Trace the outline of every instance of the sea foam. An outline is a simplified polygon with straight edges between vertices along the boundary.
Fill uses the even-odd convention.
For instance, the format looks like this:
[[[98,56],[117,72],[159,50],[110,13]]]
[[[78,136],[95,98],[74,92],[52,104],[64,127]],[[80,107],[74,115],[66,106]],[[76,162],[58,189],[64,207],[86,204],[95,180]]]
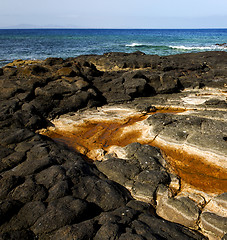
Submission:
[[[130,43],[132,44],[127,44],[124,46],[129,47],[135,47],[144,46],[144,44],[138,43]]]
[[[222,50],[227,49],[227,47],[225,46],[212,45],[210,46],[185,46],[182,45],[178,46],[168,46],[173,49],[186,50]]]

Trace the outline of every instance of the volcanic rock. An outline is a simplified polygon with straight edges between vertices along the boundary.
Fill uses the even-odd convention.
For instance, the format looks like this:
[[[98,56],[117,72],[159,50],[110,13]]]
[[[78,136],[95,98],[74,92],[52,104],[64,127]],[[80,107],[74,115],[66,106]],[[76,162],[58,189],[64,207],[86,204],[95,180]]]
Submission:
[[[122,53],[108,53],[101,56],[92,55],[66,59],[49,58],[43,61],[15,61],[0,69],[0,236],[2,240],[15,239],[104,239],[112,238],[119,239],[207,239],[202,234],[189,228],[198,228],[198,218],[202,232],[217,239],[225,235],[225,217],[220,212],[226,201],[223,194],[226,148],[226,59],[227,52],[216,52],[196,53],[162,57],[146,55],[140,52],[130,54]],[[112,142],[110,146],[95,148],[93,153],[102,152],[104,160],[92,164],[92,160],[78,152],[74,147],[63,140],[41,135],[41,129],[58,128],[57,121],[64,119],[70,129],[80,124],[83,119],[69,119],[76,114],[83,116],[82,108],[90,109],[90,118],[95,115],[97,108],[108,103],[112,110],[101,114],[107,121],[111,111],[118,122],[120,113],[128,114],[126,120],[122,117],[118,123],[111,125],[109,131],[103,130],[108,124],[101,124],[87,135],[81,130],[83,134],[74,136],[93,136],[93,140],[85,147],[80,143],[85,155],[89,150],[89,145],[93,147],[97,136],[105,133],[107,137],[114,128],[119,134],[116,138],[109,137]],[[213,164],[210,171],[220,183],[202,189],[201,197],[192,199],[185,192],[185,181],[189,184],[193,184],[189,178],[185,180],[181,170],[175,171],[169,166],[168,157],[172,158],[181,153],[171,154],[173,150],[158,145],[161,141],[196,149],[198,154],[207,157],[206,161]],[[192,114],[181,113],[173,116],[165,112],[155,113],[172,107],[179,110],[194,110]],[[179,213],[174,220],[168,211],[162,212],[161,203],[166,210],[171,208],[172,214]],[[156,114],[147,118],[144,114],[151,110]],[[117,138],[120,145],[114,148],[113,141]],[[114,112],[114,104],[120,107],[120,111]],[[210,193],[210,188],[220,192]],[[160,194],[160,188],[168,189]],[[148,146],[153,141],[156,147]],[[186,196],[180,196],[181,190]],[[184,165],[189,164],[184,158]],[[135,198],[146,202],[138,202]],[[124,138],[125,133],[131,134]],[[161,216],[174,222],[167,221]],[[202,213],[199,219],[200,209]]]

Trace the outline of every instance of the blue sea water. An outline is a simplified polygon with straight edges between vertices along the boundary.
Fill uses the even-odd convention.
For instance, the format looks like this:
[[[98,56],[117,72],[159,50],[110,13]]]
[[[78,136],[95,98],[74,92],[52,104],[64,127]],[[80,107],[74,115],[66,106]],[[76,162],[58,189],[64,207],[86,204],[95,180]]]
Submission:
[[[116,29],[19,29],[17,30],[11,29],[0,30],[0,67],[16,59],[44,59],[48,57],[60,57],[64,58],[87,54],[102,54],[108,52],[129,52],[141,51],[147,54],[168,55],[191,52],[212,51],[227,51],[227,46],[219,46],[215,44],[227,43],[227,29],[160,29],[126,29],[122,30]]]

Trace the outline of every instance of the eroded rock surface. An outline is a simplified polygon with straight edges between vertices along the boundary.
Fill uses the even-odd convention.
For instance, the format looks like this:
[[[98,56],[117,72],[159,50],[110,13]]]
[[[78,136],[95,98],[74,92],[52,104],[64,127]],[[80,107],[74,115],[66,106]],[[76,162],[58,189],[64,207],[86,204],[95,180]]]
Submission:
[[[222,120],[226,113],[226,71],[227,52],[212,52],[161,57],[151,56],[138,52],[133,54],[117,53],[109,53],[102,56],[82,56],[77,58],[63,59],[51,58],[44,61],[28,61],[18,60],[0,69],[0,216],[0,238],[5,240],[13,239],[205,239],[204,234],[221,239],[226,234],[226,216],[220,213],[225,207],[225,195],[197,196],[181,196],[181,176],[171,171],[162,152],[157,148],[146,145],[136,144],[129,145],[129,139],[142,139],[141,143],[153,136],[152,131],[162,139],[171,139],[176,143],[186,142],[191,145],[209,149],[216,156],[226,156],[226,122]],[[53,126],[53,119],[64,114],[71,115],[82,108],[92,108],[120,102],[128,108],[140,112],[139,121],[148,130],[146,139],[139,131],[141,125],[135,121],[125,122],[125,128],[121,133],[127,132],[136,125],[137,136],[133,135],[123,139],[127,146],[106,156],[107,148],[100,152],[101,160],[104,155],[106,160],[95,164],[86,162],[81,154],[75,151],[71,145],[67,146],[63,143],[54,141],[48,137],[40,135],[37,130]],[[163,112],[156,114],[145,120],[143,113],[159,109],[169,109],[172,105],[177,110],[197,109],[189,123],[185,114],[173,116]],[[210,99],[205,95],[196,98],[195,91],[206,90],[217,89]],[[160,205],[167,210],[172,208],[172,215],[162,211]],[[210,141],[203,142],[201,137],[207,134]],[[187,92],[180,92],[186,88],[191,88],[191,95]],[[222,167],[223,159],[219,158],[218,167]],[[159,123],[164,121],[161,128],[153,122]],[[202,230],[202,234],[190,228],[198,229]],[[170,216],[179,213],[175,220]],[[147,97],[127,103],[139,97]],[[96,128],[93,133],[99,133],[99,128]],[[184,123],[188,132],[184,133]],[[176,121],[180,128],[175,128]],[[180,133],[174,137],[173,132]],[[157,212],[163,218],[157,217]]]

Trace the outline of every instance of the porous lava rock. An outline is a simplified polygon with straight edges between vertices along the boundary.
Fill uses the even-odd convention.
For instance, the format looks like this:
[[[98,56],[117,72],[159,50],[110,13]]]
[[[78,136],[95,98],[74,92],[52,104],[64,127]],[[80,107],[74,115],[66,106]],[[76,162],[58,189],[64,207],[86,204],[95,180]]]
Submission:
[[[157,217],[151,204],[145,204],[134,200],[129,191],[124,187],[124,183],[132,180],[135,187],[135,194],[143,195],[150,188],[150,198],[153,198],[159,184],[169,184],[170,176],[153,155],[147,167],[145,157],[139,152],[134,160],[134,167],[129,160],[119,159],[119,166],[128,166],[132,169],[131,173],[127,172],[119,181],[108,179],[107,173],[102,173],[94,164],[86,162],[82,156],[66,145],[39,134],[37,130],[51,125],[50,120],[65,113],[74,112],[86,107],[90,108],[113,102],[119,102],[132,100],[137,97],[152,96],[158,93],[170,93],[177,92],[187,87],[217,87],[224,90],[226,82],[226,52],[212,52],[161,57],[157,56],[150,56],[138,52],[133,54],[119,53],[110,53],[99,56],[83,56],[75,58],[63,59],[52,58],[42,61],[27,61],[19,60],[5,66],[0,71],[0,214],[0,238],[4,240],[13,239],[182,239],[206,239],[203,235],[181,225]],[[209,219],[204,212],[203,223]],[[140,193],[142,185],[146,188]]]

